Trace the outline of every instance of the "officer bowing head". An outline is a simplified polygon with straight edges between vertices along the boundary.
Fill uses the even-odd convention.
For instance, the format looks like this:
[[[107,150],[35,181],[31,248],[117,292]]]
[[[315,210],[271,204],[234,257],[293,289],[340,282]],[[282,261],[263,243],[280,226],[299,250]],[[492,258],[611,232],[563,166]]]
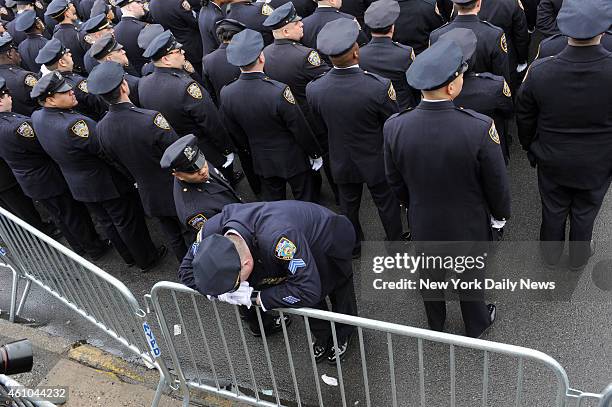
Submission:
[[[156,67],[172,68],[181,69],[185,63],[185,58],[184,51],[182,48],[182,44],[178,42],[168,29],[154,38],[144,52],[143,57],[151,59]]]
[[[204,155],[198,147],[198,140],[193,134],[189,134],[172,143],[165,151],[160,162],[161,168],[170,170],[175,177],[181,181],[189,183],[205,183],[209,178],[209,171],[208,164]]]
[[[54,71],[45,75],[39,80],[32,90],[30,95],[33,99],[37,100],[40,105],[47,108],[70,109],[77,105],[77,101],[74,93],[72,87],[58,71]]]
[[[300,41],[303,36],[303,26],[302,19],[298,14],[292,2],[288,2],[277,8],[269,15],[263,23],[264,26],[270,28],[272,31],[275,39],[287,39],[296,41]]]
[[[258,32],[250,29],[246,29],[233,36],[227,47],[227,61],[233,65],[240,67],[242,72],[257,71],[262,71],[265,63],[265,58],[263,53],[264,45],[263,36]]]
[[[359,47],[356,41],[359,35],[359,27],[357,22],[351,19],[339,18],[326,24],[319,33],[317,37],[317,49],[324,54],[329,56],[335,68],[341,68],[348,67],[359,64]]]
[[[88,78],[88,92],[95,95],[100,95],[107,103],[114,104],[124,102],[130,102],[129,96],[130,90],[127,82],[124,78],[125,74],[123,67],[119,64],[111,61],[107,61],[95,66]]]

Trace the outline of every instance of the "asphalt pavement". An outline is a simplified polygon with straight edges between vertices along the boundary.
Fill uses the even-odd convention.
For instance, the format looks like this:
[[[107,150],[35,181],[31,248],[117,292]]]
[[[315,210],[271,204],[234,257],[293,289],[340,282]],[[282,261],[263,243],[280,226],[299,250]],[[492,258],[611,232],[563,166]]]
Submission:
[[[509,298],[497,300],[498,318],[484,339],[532,348],[549,354],[565,368],[572,388],[598,393],[612,381],[612,292],[598,291],[592,286],[590,274],[593,265],[612,256],[612,195],[608,193],[595,226],[594,237],[598,251],[578,282],[582,295],[563,300],[534,299],[516,302]],[[23,310],[23,316],[34,319],[39,329],[73,342],[83,340],[114,354],[133,360],[121,346],[41,290],[34,288]],[[540,206],[535,170],[530,167],[523,153],[514,145],[509,170],[513,200],[513,215],[506,226],[505,241],[534,242],[539,236]],[[366,330],[365,345],[372,401],[375,406],[392,405],[392,399],[386,337]],[[96,263],[102,268],[125,283],[140,300],[158,280],[176,281],[177,261],[169,255],[157,269],[145,274],[125,266],[114,252]],[[418,401],[419,380],[416,342],[396,337],[393,342],[398,403],[402,406],[416,405]],[[428,327],[422,305],[416,298],[382,301],[362,298],[359,304],[360,316],[424,328]],[[434,344],[425,344],[425,381],[428,406],[448,405],[450,391],[448,349]],[[457,373],[458,405],[478,405],[481,396],[482,356],[466,350],[457,350]],[[303,323],[296,320],[289,330],[302,401],[314,405],[317,399],[310,362],[307,353]],[[489,401],[491,406],[508,406],[515,397],[517,362],[500,357],[492,359]],[[527,366],[525,372],[527,405],[551,406],[554,399],[553,379],[550,374],[534,366]],[[358,346],[353,346],[343,370],[348,405],[366,405]],[[294,393],[285,346],[281,337],[269,339],[277,383],[284,399],[292,399]],[[360,215],[367,240],[383,241],[384,233],[370,195],[365,193]],[[247,340],[252,350],[258,385],[268,391],[272,386],[259,341],[248,336]],[[213,334],[211,342],[213,358],[218,363],[218,374],[230,377],[222,346]],[[447,331],[460,334],[464,330],[457,304],[449,306]],[[227,330],[232,336],[230,349],[240,344],[233,311],[222,307],[221,314],[227,323]],[[321,383],[325,406],[342,405],[339,387]],[[246,384],[250,378],[243,353],[236,351],[235,366],[240,382]],[[197,370],[203,379],[208,375],[201,340],[194,344],[199,363]],[[7,310],[10,296],[9,283],[0,285],[0,308]],[[193,312],[185,311],[184,331],[198,326]],[[151,235],[158,244],[164,241],[157,223],[150,222]],[[245,180],[237,189],[247,202],[254,199]],[[337,211],[330,189],[325,187],[323,204]],[[339,378],[335,367],[320,365],[319,374]],[[205,300],[199,303],[207,326],[212,319]],[[361,298],[359,261],[355,263],[357,294]],[[0,281],[9,282],[9,275],[0,270]],[[523,243],[516,248],[533,247],[537,243]],[[179,303],[189,307],[188,299],[179,297]],[[188,375],[197,374],[191,366],[185,369]],[[190,355],[185,348],[181,356]],[[179,323],[172,317],[171,325]],[[150,322],[155,324],[153,315]]]

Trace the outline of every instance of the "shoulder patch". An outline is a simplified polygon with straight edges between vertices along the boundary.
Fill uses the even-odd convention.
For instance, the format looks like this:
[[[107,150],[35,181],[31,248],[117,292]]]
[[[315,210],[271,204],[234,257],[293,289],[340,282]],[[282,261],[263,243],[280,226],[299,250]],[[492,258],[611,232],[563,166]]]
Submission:
[[[196,230],[201,231],[205,223],[208,219],[202,213],[198,213],[187,221],[187,224]]]
[[[505,80],[504,79],[503,88],[503,94],[508,97],[510,97],[512,96],[511,91],[509,87],[509,86]]]
[[[21,136],[22,136],[26,138],[34,138],[35,136],[35,132],[31,125],[27,122],[23,122],[17,129],[17,133]]]
[[[321,60],[319,55],[317,51],[316,50],[312,50],[309,54],[307,59],[310,64],[317,67],[321,65]]]
[[[388,93],[387,91],[389,98],[393,101],[397,101],[396,92],[394,88],[392,83],[389,84]]]
[[[183,68],[187,73],[192,74],[196,71],[195,70],[192,64],[187,60],[186,59],[184,65],[183,63]]]
[[[296,104],[295,98],[294,97],[289,87],[286,87],[284,91],[283,92],[283,96],[288,102],[292,104]]]
[[[36,85],[38,81],[36,77],[32,74],[27,74],[25,77],[24,82],[28,87],[32,87],[32,88]]]
[[[155,116],[154,120],[154,124],[158,127],[164,130],[170,130],[171,128],[168,122],[164,116],[160,113],[159,113]]]
[[[279,239],[274,250],[275,255],[278,259],[285,260],[292,260],[297,250],[295,244],[290,240],[284,236]]]
[[[269,16],[274,10],[271,6],[266,3],[264,3],[261,9],[261,14],[267,16]]]
[[[196,82],[192,82],[188,87],[187,89],[187,93],[195,99],[202,99],[203,95],[201,90],[199,86]]]
[[[502,33],[502,35],[500,41],[500,46],[502,50],[504,53],[508,53],[507,43],[505,33]]]
[[[494,122],[493,122],[488,132],[488,133],[490,137],[496,144],[500,144],[499,134],[498,133],[495,127],[495,126]]]
[[[87,93],[88,93],[87,80],[82,80],[77,86],[82,92]]]
[[[183,0],[181,4],[181,6],[184,10],[189,11],[191,11],[191,7],[190,3],[186,0]]]
[[[83,120],[79,120],[71,126],[71,130],[76,136],[84,138],[88,138],[89,136],[89,129],[87,123]]]

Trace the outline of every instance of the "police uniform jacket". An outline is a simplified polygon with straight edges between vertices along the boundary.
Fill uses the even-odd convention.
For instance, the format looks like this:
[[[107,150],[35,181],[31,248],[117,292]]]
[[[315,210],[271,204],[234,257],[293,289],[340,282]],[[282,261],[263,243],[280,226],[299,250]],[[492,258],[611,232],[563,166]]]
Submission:
[[[212,1],[208,0],[203,1],[203,5],[199,12],[198,24],[202,43],[204,57],[219,47],[220,41],[216,33],[216,28],[215,24],[221,19],[225,18],[225,13],[219,6]]]
[[[60,72],[65,79],[73,88],[78,105],[73,109],[95,120],[99,120],[108,109],[108,105],[101,97],[88,93],[87,80],[77,73],[71,72]]]
[[[264,71],[271,78],[289,86],[296,100],[308,118],[308,109],[306,101],[306,86],[310,81],[326,72],[331,68],[322,60],[319,54],[316,50],[304,46],[298,42],[292,40],[282,39],[275,39],[273,43],[268,46],[264,49],[265,61]]]
[[[562,50],[563,51],[568,44],[568,37],[564,35],[560,34],[556,34],[552,36],[547,38],[546,38],[540,43],[537,58],[542,58],[559,54]],[[603,36],[601,40],[601,45],[607,50],[612,52],[612,31],[607,31]]]
[[[336,266],[336,260],[350,261],[355,239],[354,229],[348,219],[316,204],[297,201],[279,201],[275,202],[226,205],[221,213],[205,222],[202,232],[202,238],[215,234],[222,234],[230,230],[236,230],[247,243],[255,261],[255,266],[248,280],[250,286],[261,290],[260,299],[265,309],[292,307],[310,307],[319,303],[339,285],[345,284],[352,276],[352,270]],[[179,270],[179,278],[185,285],[196,288],[193,280],[191,262],[194,253],[190,249]]]
[[[309,156],[315,158],[321,155],[320,148],[313,134],[288,86],[265,76],[261,71],[257,73],[242,73],[238,80],[224,87],[221,92],[221,112],[228,129],[241,149],[252,152],[254,172],[264,178],[277,177],[288,179],[310,169]]]
[[[161,168],[159,163],[166,148],[179,138],[161,113],[155,111],[138,108],[130,103],[111,104],[108,113],[98,124],[96,130],[102,150],[114,161],[119,163],[127,169],[137,184],[137,188],[146,214],[150,216],[177,216],[172,195],[173,177],[167,170]]]
[[[82,21],[87,21],[91,16],[91,11],[95,2],[95,0],[80,0],[78,3],[77,9]]]
[[[397,100],[401,110],[416,105],[420,99],[420,93],[409,86],[406,79],[406,72],[412,63],[415,57],[414,51],[411,47],[395,42],[390,38],[386,37],[373,37],[371,41],[365,46],[360,49],[359,63],[361,68],[367,71],[375,73],[392,81],[397,96]]]
[[[232,145],[219,113],[210,96],[188,73],[181,69],[156,67],[153,73],[140,79],[139,94],[141,105],[144,108],[161,112],[180,137],[189,134],[194,134],[198,139],[199,146],[204,152],[208,160],[218,165],[225,163],[224,155],[229,154],[232,150]]]
[[[228,44],[224,43],[209,54],[204,56],[202,63],[202,76],[206,86],[211,90],[210,94],[217,106],[219,105],[221,88],[237,79],[240,75],[240,68],[233,65],[227,61],[226,50]]]
[[[451,101],[433,102],[422,101],[414,110],[405,111],[388,119],[384,129],[386,174],[391,187],[400,201],[408,205],[408,216],[414,241],[486,241],[491,239],[490,216],[500,220],[510,218],[510,193],[505,164],[499,144],[499,138],[492,119],[470,110],[457,108]]]
[[[511,71],[514,71],[519,63],[526,63],[528,59],[529,46],[530,38],[528,30],[526,15],[521,0],[496,0],[494,1],[484,1],[478,14],[480,18],[504,30],[507,41],[508,57]]]
[[[237,194],[220,172],[209,163],[209,178],[206,182],[197,184],[184,182],[177,179],[174,180],[174,201],[179,219],[189,228],[197,232],[206,221],[222,211],[225,206],[230,204],[243,202]]]
[[[464,28],[471,29],[477,37],[477,44],[475,52],[470,61],[470,69],[475,72],[489,72],[499,76],[503,76],[509,83],[509,68],[506,39],[504,31],[500,28],[480,19],[475,15],[458,15],[452,22],[448,23],[431,33],[430,38],[431,44],[435,43],[440,36],[455,28]]]
[[[334,179],[338,184],[366,182],[370,187],[385,181],[383,158],[383,139],[382,130],[384,122],[393,114],[398,111],[395,92],[390,81],[375,74],[364,71],[356,66],[345,69],[333,69],[310,83],[306,90],[307,99],[313,114],[327,129],[330,165]]]
[[[262,35],[265,46],[273,42],[273,36],[271,30],[263,25],[263,23],[273,10],[271,6],[265,2],[253,2],[246,0],[228,5],[227,10],[227,17],[238,21],[245,25],[248,28],[260,32]]]
[[[417,55],[428,47],[430,33],[444,24],[442,17],[435,12],[436,0],[399,0],[400,14],[395,23],[395,28],[393,40],[412,47]]]
[[[143,65],[150,61],[142,56],[144,51],[138,45],[137,39],[140,32],[148,23],[133,17],[123,16],[118,24],[114,28],[114,35],[118,43],[119,43],[123,46],[131,65],[135,68],[133,69],[140,74]]]
[[[56,163],[49,157],[40,144],[29,117],[10,112],[1,112],[0,117],[0,156],[11,168],[24,193],[33,199],[45,199],[58,196],[68,191],[68,187],[60,170]]]
[[[0,193],[11,189],[18,185],[18,183],[15,177],[7,163],[2,159],[0,159]]]
[[[60,167],[74,198],[79,201],[86,202],[99,202],[119,198],[121,193],[128,190],[129,185],[125,179],[101,158],[101,150],[95,128],[96,122],[72,110],[66,110],[51,108],[44,108],[35,112],[32,117],[33,127],[43,148]]]
[[[317,7],[317,2],[310,0],[271,0],[269,4],[273,8],[275,9],[291,1],[295,8],[296,12],[300,17],[304,18],[312,14]]]
[[[6,24],[6,30],[8,31],[12,38],[13,43],[17,46],[23,41],[26,39],[26,33],[22,31],[17,31],[15,27],[17,17],[19,16],[19,12],[15,15],[15,19],[11,21]]]
[[[571,188],[590,189],[601,187],[612,174],[612,100],[609,93],[612,88],[612,54],[599,45],[586,47],[567,47],[558,55],[537,60],[533,62],[519,91],[516,104],[516,108],[519,138],[523,148],[534,154],[538,167],[557,183]]]
[[[0,65],[0,75],[6,80],[6,85],[10,92],[12,97],[12,107],[14,112],[28,116],[30,116],[35,109],[39,107],[37,103],[30,98],[30,92],[37,82],[37,78],[35,74],[12,64]]]
[[[303,19],[303,32],[304,34],[301,41],[306,47],[316,49],[317,43],[317,37],[322,28],[329,22],[341,18],[355,19],[355,17],[349,14],[344,13],[333,7],[326,7],[318,6],[313,14]],[[361,30],[357,41],[361,46],[367,42],[367,36]]]
[[[546,36],[550,36],[559,33],[559,30],[556,21],[556,19],[562,5],[563,0],[541,0],[538,5],[537,12],[536,29]]]
[[[74,64],[73,71],[80,73],[86,73],[84,62],[84,58],[86,51],[79,39],[77,26],[71,24],[57,24],[53,36],[59,40],[65,48],[70,49]]]
[[[48,41],[47,39],[42,36],[42,34],[26,34],[26,39],[19,44],[18,49],[22,59],[22,66],[27,70],[34,72],[39,72],[41,64],[36,63],[35,60],[39,52],[44,46]]]
[[[339,10],[342,12],[349,14],[355,17],[362,26],[364,19],[364,14],[366,10],[372,2],[372,0],[343,0],[341,6]]]
[[[183,45],[187,59],[193,63],[199,65],[202,58],[202,44],[198,24],[195,13],[187,0],[151,0],[149,8],[151,14],[155,22],[161,24],[166,28],[171,30],[177,41]]]

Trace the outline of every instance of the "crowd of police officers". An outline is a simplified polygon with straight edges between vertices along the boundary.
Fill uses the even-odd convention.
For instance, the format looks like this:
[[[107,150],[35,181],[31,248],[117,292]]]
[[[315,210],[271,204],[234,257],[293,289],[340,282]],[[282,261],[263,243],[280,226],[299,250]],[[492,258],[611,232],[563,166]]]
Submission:
[[[114,247],[126,263],[145,272],[160,264],[168,249],[152,242],[145,217],[157,219],[180,266],[180,281],[214,299],[239,305],[254,335],[261,335],[251,304],[264,309],[308,306],[327,310],[327,297],[334,311],[356,315],[352,260],[359,255],[364,236],[359,217],[364,185],[369,189],[388,241],[498,241],[511,214],[508,169],[515,118],[520,142],[536,170],[542,203],[541,248],[545,265],[556,266],[563,252],[567,219],[570,223],[570,269],[582,270],[593,252],[591,231],[612,177],[612,4],[605,0],[277,0],[266,1],[237,0],[0,0],[0,200],[3,206],[56,239],[63,235],[74,251],[96,261]],[[485,303],[483,291],[459,292],[467,336],[480,337],[495,320],[496,306]],[[338,348],[333,347],[328,324],[312,323],[316,360],[342,358],[350,343],[352,328],[338,326]],[[447,315],[443,292],[422,292],[430,328],[442,331]],[[323,173],[342,215],[320,206]],[[233,188],[244,178],[259,201],[245,204]],[[273,313],[264,313],[264,328],[271,334],[282,327]],[[42,206],[53,223],[44,223],[32,202]],[[401,229],[404,207],[410,231]],[[295,201],[287,201],[287,183]]]

